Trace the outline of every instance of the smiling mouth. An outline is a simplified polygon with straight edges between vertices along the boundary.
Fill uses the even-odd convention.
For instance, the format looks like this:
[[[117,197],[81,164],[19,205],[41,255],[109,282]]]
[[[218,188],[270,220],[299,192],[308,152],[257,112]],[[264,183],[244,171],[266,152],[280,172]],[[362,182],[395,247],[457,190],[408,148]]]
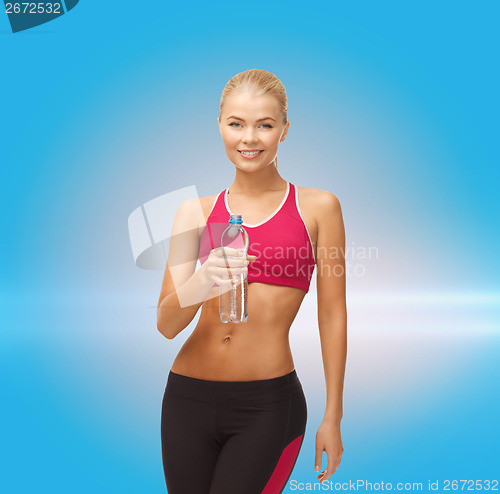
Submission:
[[[238,152],[244,156],[250,158],[252,158],[258,155],[264,151],[262,150],[252,151],[248,151],[238,150]]]

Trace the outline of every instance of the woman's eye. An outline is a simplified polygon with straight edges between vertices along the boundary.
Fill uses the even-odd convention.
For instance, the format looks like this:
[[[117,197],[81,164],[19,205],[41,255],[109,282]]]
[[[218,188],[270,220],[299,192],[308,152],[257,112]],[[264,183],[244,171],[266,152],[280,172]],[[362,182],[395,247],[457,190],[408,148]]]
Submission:
[[[241,125],[237,122],[232,122],[227,125],[231,126],[237,126]],[[272,128],[272,126],[268,124],[262,124],[262,127]]]

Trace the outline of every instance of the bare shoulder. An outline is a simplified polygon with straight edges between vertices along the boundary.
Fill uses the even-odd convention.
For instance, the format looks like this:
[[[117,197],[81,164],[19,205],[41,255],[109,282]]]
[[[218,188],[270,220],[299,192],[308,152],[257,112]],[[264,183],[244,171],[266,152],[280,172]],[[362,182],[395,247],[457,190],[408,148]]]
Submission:
[[[204,223],[203,227],[205,225],[207,220],[214,205],[215,201],[217,197],[217,193],[212,195],[199,198],[199,203],[203,211],[204,221]]]
[[[200,228],[204,228],[216,200],[217,194],[207,196],[187,199],[179,206],[179,210],[183,210],[185,216],[189,216],[191,220],[197,223],[192,227]]]
[[[177,227],[181,228],[196,229],[204,228],[215,199],[217,195],[216,194],[212,196],[190,198],[185,200],[178,204],[176,213]]]
[[[315,220],[317,222],[325,213],[330,214],[341,209],[340,202],[336,195],[329,191],[314,188],[302,187],[297,187],[301,205]]]

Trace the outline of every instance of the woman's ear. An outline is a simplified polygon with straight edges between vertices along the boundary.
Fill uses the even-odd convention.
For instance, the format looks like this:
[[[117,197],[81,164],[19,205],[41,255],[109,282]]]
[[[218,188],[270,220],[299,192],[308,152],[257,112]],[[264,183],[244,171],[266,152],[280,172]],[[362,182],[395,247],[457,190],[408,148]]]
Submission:
[[[289,119],[286,124],[284,130],[280,139],[280,142],[284,141],[285,138],[287,134],[290,123]]]

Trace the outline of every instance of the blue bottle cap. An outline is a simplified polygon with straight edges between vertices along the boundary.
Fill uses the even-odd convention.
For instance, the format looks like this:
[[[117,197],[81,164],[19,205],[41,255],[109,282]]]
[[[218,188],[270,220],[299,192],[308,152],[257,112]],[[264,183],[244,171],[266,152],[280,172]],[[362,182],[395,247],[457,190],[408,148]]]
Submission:
[[[230,218],[229,223],[242,224],[242,216],[240,215],[230,215]]]

